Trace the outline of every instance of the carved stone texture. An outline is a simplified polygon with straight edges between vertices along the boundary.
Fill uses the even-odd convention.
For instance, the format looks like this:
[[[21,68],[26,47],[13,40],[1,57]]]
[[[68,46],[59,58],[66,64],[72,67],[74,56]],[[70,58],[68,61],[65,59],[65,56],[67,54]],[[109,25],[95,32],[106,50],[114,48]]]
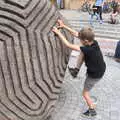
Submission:
[[[51,30],[51,29],[55,24],[58,17],[63,17],[59,13],[55,8],[51,6],[50,2],[46,0],[0,0],[0,120],[43,120],[50,115],[51,111],[53,111],[56,102],[58,97],[67,65],[68,59],[70,52],[63,44],[59,39]],[[71,39],[71,37],[67,31],[63,30],[64,35],[69,39]]]

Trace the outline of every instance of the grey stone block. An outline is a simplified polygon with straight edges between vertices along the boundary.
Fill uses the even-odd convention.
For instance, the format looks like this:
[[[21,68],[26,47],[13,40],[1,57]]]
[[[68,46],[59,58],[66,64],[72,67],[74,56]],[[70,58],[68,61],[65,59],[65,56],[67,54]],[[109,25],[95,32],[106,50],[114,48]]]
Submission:
[[[47,118],[54,109],[54,107],[59,95],[68,61],[70,52],[53,32],[51,32],[52,27],[56,24],[57,19],[60,17],[62,20],[63,18],[56,9],[56,8],[51,6],[50,2],[47,0],[0,0],[0,120],[43,120]],[[66,30],[63,30],[64,35],[72,42],[72,38]]]

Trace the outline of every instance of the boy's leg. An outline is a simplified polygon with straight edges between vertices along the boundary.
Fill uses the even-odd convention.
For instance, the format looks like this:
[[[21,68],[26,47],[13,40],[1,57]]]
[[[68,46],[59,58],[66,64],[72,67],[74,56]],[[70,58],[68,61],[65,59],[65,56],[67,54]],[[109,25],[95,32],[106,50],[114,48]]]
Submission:
[[[92,78],[88,76],[87,76],[84,84],[83,97],[84,97],[86,101],[88,106],[90,107],[88,108],[95,108],[95,106],[89,94],[89,92],[94,86],[97,82],[100,82],[98,81],[102,78]]]
[[[77,58],[76,57],[77,61],[75,68],[70,68],[68,65],[68,68],[70,72],[73,77],[76,77],[83,63],[84,59],[84,55],[81,51],[80,54]]]
[[[95,79],[88,76],[87,77],[84,84],[83,96],[86,101],[87,104],[89,108],[84,114],[83,112],[84,115],[90,117],[88,116],[93,116],[97,115],[96,110],[95,112],[95,107],[96,107],[92,100],[92,99],[89,94],[89,92],[100,79],[99,78],[95,78]]]
[[[82,51],[81,51],[79,56],[78,57],[76,68],[80,69],[84,61],[84,55]]]
[[[83,92],[83,96],[86,101],[86,102],[90,109],[95,109],[95,106],[90,96],[89,91],[84,89]]]
[[[95,110],[95,106],[89,94],[89,91],[84,89],[83,92],[83,96],[86,101],[86,102],[89,107],[89,109],[85,112],[82,114],[86,117],[93,117],[97,115],[96,111]]]

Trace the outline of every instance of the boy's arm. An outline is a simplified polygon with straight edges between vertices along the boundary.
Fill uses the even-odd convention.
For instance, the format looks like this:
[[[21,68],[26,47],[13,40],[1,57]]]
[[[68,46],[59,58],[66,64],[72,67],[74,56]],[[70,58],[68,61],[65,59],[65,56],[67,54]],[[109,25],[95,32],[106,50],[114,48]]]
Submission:
[[[79,35],[79,33],[66,25],[64,25],[64,28],[71,32],[75,37],[78,37]]]
[[[60,31],[55,27],[54,27],[52,31],[56,33],[60,38],[64,44],[68,47],[73,50],[79,51],[80,50],[80,46],[82,46],[82,44],[80,45],[76,45],[72,44],[68,41],[66,39]]]
[[[79,35],[80,34],[76,31],[72,29],[66,25],[64,24],[62,20],[58,19],[59,27],[64,28],[71,32],[75,37],[78,37]]]

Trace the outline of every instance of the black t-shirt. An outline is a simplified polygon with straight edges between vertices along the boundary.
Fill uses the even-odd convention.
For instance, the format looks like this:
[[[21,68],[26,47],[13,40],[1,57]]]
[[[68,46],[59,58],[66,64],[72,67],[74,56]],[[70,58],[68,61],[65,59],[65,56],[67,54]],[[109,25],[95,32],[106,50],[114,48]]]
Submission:
[[[101,78],[104,74],[106,67],[103,57],[102,53],[99,47],[98,42],[94,40],[94,43],[90,46],[84,46],[80,47],[81,51],[84,53],[85,59],[85,63],[87,67],[87,72],[88,76],[92,77],[93,78]]]
[[[91,7],[93,8],[93,12],[97,12],[98,10],[98,8],[94,5]]]

